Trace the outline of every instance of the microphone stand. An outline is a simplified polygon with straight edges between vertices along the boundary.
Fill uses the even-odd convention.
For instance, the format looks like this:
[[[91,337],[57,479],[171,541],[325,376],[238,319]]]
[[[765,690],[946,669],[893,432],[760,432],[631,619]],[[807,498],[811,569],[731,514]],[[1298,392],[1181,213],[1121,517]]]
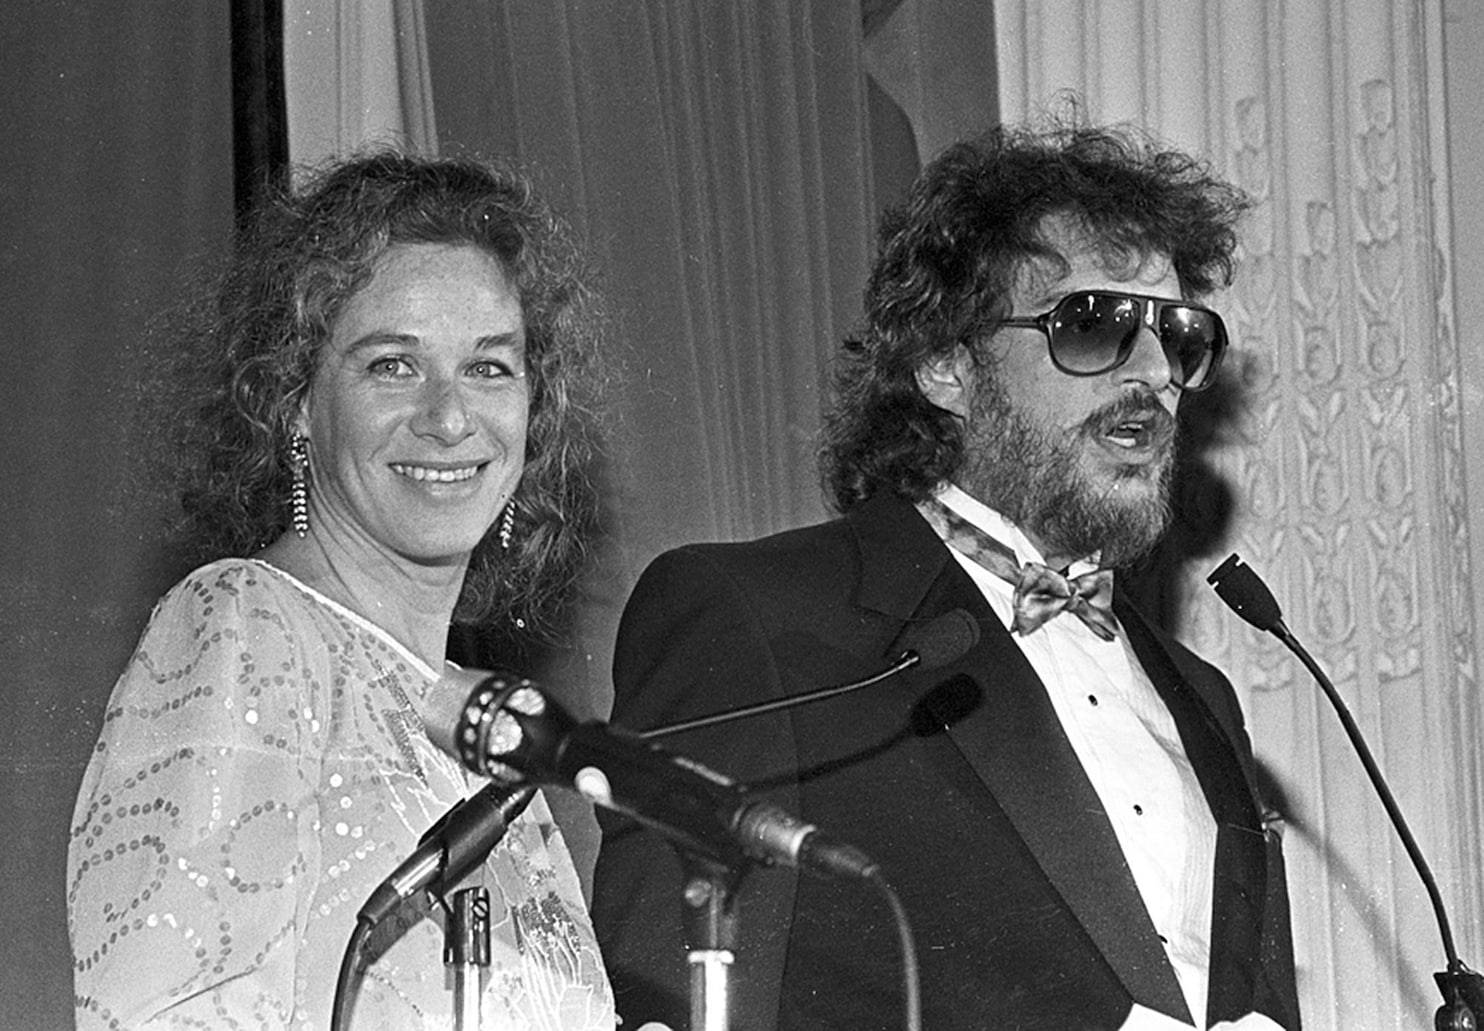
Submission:
[[[490,965],[489,891],[480,885],[454,892],[455,886],[480,864],[504,836],[509,825],[528,803],[537,788],[531,784],[514,786],[490,783],[474,795],[457,802],[422,835],[418,849],[377,887],[358,912],[356,925],[343,953],[332,1000],[330,1031],[344,1031],[348,1028],[356,990],[362,948],[376,925],[412,895],[425,890],[446,911],[444,962],[455,971],[455,1022],[459,1031],[479,1029],[480,970]],[[445,897],[454,890],[452,905]]]
[[[683,892],[684,921],[687,939],[694,945],[688,953],[690,973],[690,1031],[728,1031],[730,1004],[730,970],[735,958],[737,920],[733,902],[736,877],[729,871],[710,863],[697,861],[681,852],[686,874]]]
[[[1284,623],[1279,605],[1257,574],[1233,553],[1207,578],[1223,601],[1250,624],[1277,637],[1306,667],[1334,707],[1343,727],[1428,893],[1442,940],[1447,969],[1433,974],[1445,1001],[1434,1016],[1434,1031],[1475,1031],[1484,1012],[1484,977],[1464,964],[1458,957],[1442,896],[1428,864],[1359,729],[1331,680]]]
[[[479,1031],[481,1024],[481,972],[490,966],[490,904],[488,891],[483,885],[458,890],[446,910],[444,963],[454,971],[455,991],[455,1031]]]

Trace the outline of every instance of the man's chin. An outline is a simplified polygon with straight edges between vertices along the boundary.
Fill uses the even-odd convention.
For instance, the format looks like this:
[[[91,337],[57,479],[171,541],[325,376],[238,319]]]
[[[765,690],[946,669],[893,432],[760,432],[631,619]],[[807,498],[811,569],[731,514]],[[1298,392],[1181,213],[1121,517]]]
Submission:
[[[1110,567],[1125,567],[1148,555],[1158,543],[1171,521],[1168,463],[1085,468],[1079,487],[1063,497],[1055,515],[1048,522],[1057,525],[1064,540],[1076,541],[1083,553],[1101,552],[1103,565]]]

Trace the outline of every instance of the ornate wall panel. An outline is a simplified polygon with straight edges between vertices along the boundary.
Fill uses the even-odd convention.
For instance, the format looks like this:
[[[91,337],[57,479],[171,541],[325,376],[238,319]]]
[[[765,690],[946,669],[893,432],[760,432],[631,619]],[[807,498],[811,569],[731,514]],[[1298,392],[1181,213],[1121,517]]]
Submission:
[[[1078,93],[1092,121],[1131,121],[1180,146],[1203,153],[1258,202],[1246,229],[1239,282],[1218,300],[1236,341],[1221,400],[1190,414],[1211,424],[1209,461],[1235,498],[1223,539],[1182,566],[1173,587],[1179,634],[1229,672],[1242,695],[1259,755],[1271,773],[1283,808],[1306,1027],[1376,1029],[1429,1027],[1440,999],[1430,977],[1445,961],[1427,897],[1328,702],[1296,658],[1225,610],[1203,582],[1208,571],[1234,549],[1273,586],[1292,630],[1330,675],[1365,735],[1437,877],[1462,957],[1476,968],[1482,962],[1478,698],[1471,532],[1466,476],[1460,358],[1453,320],[1442,57],[1446,23],[1443,0],[1210,0],[996,0],[1002,115],[1008,121],[1039,117],[1064,89]]]

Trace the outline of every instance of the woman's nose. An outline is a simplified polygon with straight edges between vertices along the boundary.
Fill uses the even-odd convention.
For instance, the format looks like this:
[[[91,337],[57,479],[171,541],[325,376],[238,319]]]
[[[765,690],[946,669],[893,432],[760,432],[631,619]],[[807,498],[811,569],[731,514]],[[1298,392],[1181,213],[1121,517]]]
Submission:
[[[442,379],[426,383],[418,423],[414,428],[418,433],[428,435],[446,444],[457,444],[473,432],[473,423],[465,398],[457,383]]]

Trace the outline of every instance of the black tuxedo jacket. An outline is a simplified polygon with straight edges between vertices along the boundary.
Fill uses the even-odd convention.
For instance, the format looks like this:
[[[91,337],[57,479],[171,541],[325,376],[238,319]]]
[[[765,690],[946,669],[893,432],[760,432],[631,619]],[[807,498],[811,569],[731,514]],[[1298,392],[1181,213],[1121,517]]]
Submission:
[[[685,547],[659,557],[642,575],[623,615],[616,648],[614,724],[639,730],[862,677],[895,659],[906,631],[954,608],[967,611],[980,626],[979,641],[960,660],[833,699],[665,739],[664,746],[768,792],[785,808],[877,859],[911,919],[921,971],[924,1026],[932,1030],[1119,1028],[1134,1002],[1188,1021],[1185,1002],[1105,814],[1034,672],[973,583],[910,503],[885,497],[863,504],[840,520],[747,543]],[[1259,1011],[1291,1030],[1299,1026],[1283,865],[1277,836],[1265,830],[1250,746],[1235,696],[1226,678],[1119,602],[1116,608],[1137,655],[1172,714],[1217,822],[1209,1022]],[[738,949],[732,976],[732,1026],[736,1031],[899,1028],[902,1016],[900,957],[888,906],[859,885],[770,868],[748,872],[737,891]],[[604,815],[592,914],[625,1021],[688,1024],[688,985],[678,856],[662,838],[619,817]]]

